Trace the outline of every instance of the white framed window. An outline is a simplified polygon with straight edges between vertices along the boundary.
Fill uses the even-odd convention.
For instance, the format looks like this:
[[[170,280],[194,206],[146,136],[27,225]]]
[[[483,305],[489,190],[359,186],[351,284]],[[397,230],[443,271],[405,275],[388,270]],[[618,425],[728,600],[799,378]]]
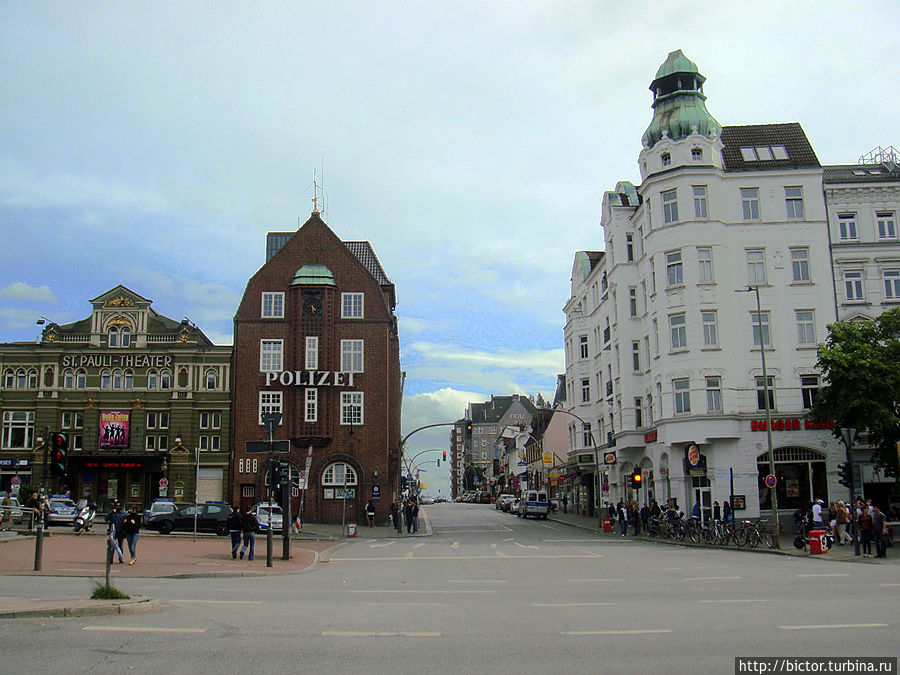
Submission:
[[[200,429],[219,429],[221,426],[221,412],[200,412]]]
[[[255,498],[255,485],[251,484],[246,484],[241,486],[242,498]],[[248,462],[249,465],[249,459]]]
[[[640,372],[641,368],[640,341],[632,341],[632,364],[634,372]]]
[[[29,449],[33,446],[35,413],[31,411],[3,411],[2,447],[6,449]]]
[[[717,312],[713,310],[701,311],[701,319],[703,335],[703,347],[718,347],[717,316]]]
[[[671,157],[670,153],[666,152],[667,153],[662,153],[660,157],[662,167],[671,166]]]
[[[580,335],[579,337],[580,355],[582,359],[587,359],[589,355],[588,336],[586,335]]]
[[[717,376],[706,376],[706,388],[707,408],[708,412],[715,413],[720,413],[723,411],[722,402],[722,396],[721,377]]]
[[[699,162],[703,161],[703,150],[698,147],[694,147],[691,151],[691,160],[695,162]]]
[[[698,278],[700,283],[710,283],[714,281],[713,277],[712,248],[697,248],[698,264]]]
[[[864,292],[862,270],[849,270],[843,272],[843,277],[845,292],[845,299],[848,301],[864,301]]]
[[[669,315],[669,320],[671,340],[671,349],[674,351],[679,349],[683,349],[687,347],[686,334],[686,319],[684,313]]]
[[[61,425],[63,429],[82,429],[84,426],[84,411],[64,411],[61,416]]]
[[[156,451],[156,437],[152,435],[147,435],[145,438],[145,449],[148,451]]]
[[[159,377],[157,369],[149,369],[147,372],[147,388],[150,390],[154,390],[158,389],[159,385]]]
[[[842,241],[854,240],[858,240],[856,217],[856,213],[845,213],[843,214],[838,214],[839,232],[839,236]]]
[[[592,427],[591,423],[584,423],[583,427],[582,442],[583,447],[591,447],[595,444],[593,442],[592,431]]]
[[[317,370],[319,365],[319,340],[318,336],[306,336],[305,341],[304,361],[306,370]]]
[[[897,239],[897,234],[895,216],[893,212],[876,212],[876,225],[879,239]]]
[[[682,256],[681,251],[674,251],[666,254],[667,287],[683,285],[683,277]]]
[[[696,185],[692,186],[694,202],[695,216],[696,219],[708,219],[707,186],[703,185]]]
[[[814,310],[796,310],[795,314],[798,333],[798,344],[802,346],[816,345]]]
[[[31,368],[28,372],[27,388],[32,389],[38,389],[38,370]]]
[[[637,287],[629,287],[629,313],[630,317],[634,318],[638,316],[638,310]]]
[[[364,422],[363,406],[364,396],[363,392],[341,392],[340,415],[341,425],[348,425],[361,426]]]
[[[260,372],[278,372],[283,370],[283,340],[279,339],[262,339],[260,342]]]
[[[8,368],[4,374],[4,387],[7,389],[13,389],[15,386],[15,372],[11,369]]]
[[[661,192],[662,201],[663,205],[664,223],[668,224],[678,222],[677,190],[673,189]]]
[[[159,376],[159,388],[163,390],[171,389],[172,385],[172,374],[170,370],[166,368],[161,370]]]
[[[355,292],[341,294],[342,302],[341,304],[342,308],[341,318],[364,318],[364,293]]]
[[[315,388],[307,388],[305,391],[304,421],[308,423],[312,423],[317,422],[318,408],[318,390]]]
[[[761,344],[760,334],[762,334],[762,343],[767,347],[771,347],[771,339],[769,325],[769,311],[763,311],[759,313],[755,312],[751,312],[753,343],[754,347],[759,347]]]
[[[802,187],[798,186],[786,187],[784,188],[785,194],[785,200],[787,216],[788,219],[800,219],[804,217],[803,196]]]
[[[80,369],[76,371],[76,389],[81,390],[86,389],[87,374],[85,369]]]
[[[284,318],[284,292],[262,292],[261,305],[261,318]]]
[[[630,233],[626,233],[626,259],[629,263],[634,261],[634,237],[633,233],[628,232]]]
[[[112,372],[108,369],[102,369],[100,375],[101,385],[101,389],[107,390],[111,388],[112,378]]]
[[[333,487],[338,486],[354,486],[358,484],[357,474],[354,468],[348,464],[343,462],[336,462],[329,465],[325,470],[323,474],[321,484],[325,486]]]
[[[818,394],[819,390],[819,376],[815,375],[800,375],[801,384],[801,388],[803,407],[805,409],[811,409]]]
[[[130,369],[125,369],[123,376],[123,389],[130,390],[134,388],[134,372]]]
[[[74,369],[66,369],[63,374],[63,387],[66,389],[75,389],[75,373]]]
[[[691,412],[690,397],[690,380],[687,378],[673,380],[673,386],[675,405],[675,414],[688,414]]]
[[[890,300],[900,300],[900,269],[887,269],[883,271],[883,278],[885,299]]]
[[[360,373],[364,372],[364,341],[357,339],[351,339],[347,340],[341,340],[341,372],[347,372]]]
[[[205,371],[205,386],[207,390],[214,390],[218,388],[218,373],[216,369],[210,368]]]
[[[790,248],[792,266],[793,282],[810,282],[809,261],[809,248]]]
[[[742,204],[743,220],[760,220],[759,205],[759,188],[741,188],[740,191]]]
[[[259,394],[259,425],[264,424],[263,419],[263,415],[274,414],[278,414],[282,413],[282,391],[261,391]]]
[[[112,326],[108,328],[107,337],[107,347],[118,347],[119,343],[119,331],[118,326]]]
[[[753,285],[760,285],[766,283],[765,252],[762,249],[746,250],[747,267],[748,271],[748,284]]]
[[[581,384],[582,402],[590,402],[590,378],[581,378]]]
[[[119,369],[114,369],[112,373],[112,388],[117,390],[123,388],[123,371]]]
[[[775,410],[775,398],[774,376],[768,376],[767,379],[760,376],[755,377],[757,392],[757,402],[758,410],[762,411],[766,410],[766,383],[768,386],[768,410]]]

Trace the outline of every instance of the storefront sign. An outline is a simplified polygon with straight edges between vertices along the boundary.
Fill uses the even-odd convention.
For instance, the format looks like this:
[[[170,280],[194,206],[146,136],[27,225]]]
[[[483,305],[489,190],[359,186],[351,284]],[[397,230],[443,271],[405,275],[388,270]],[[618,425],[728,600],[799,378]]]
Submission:
[[[110,353],[108,354],[71,354],[63,355],[61,359],[61,367],[126,368],[154,368],[172,367],[173,359],[171,355],[137,354]]]
[[[24,466],[28,466],[30,460],[24,459],[9,458],[0,459],[0,467],[9,467]]]
[[[543,466],[549,467],[553,465],[553,452],[542,452],[542,462]]]
[[[135,461],[117,460],[110,461],[85,461],[83,467],[93,469],[139,469],[143,468],[143,463],[139,460]]]
[[[594,456],[591,454],[578,454],[578,464],[594,464]]]
[[[653,430],[648,432],[644,436],[644,443],[655,443],[658,438],[658,430]]]
[[[732,507],[734,511],[746,510],[746,495],[733,495],[733,500]]]
[[[326,387],[330,386],[337,387],[353,387],[356,373],[352,372],[328,371],[298,371],[265,372],[265,386],[272,386],[276,384],[283,386]]]
[[[809,419],[802,420],[798,418],[780,418],[771,420],[772,426],[772,430],[777,431],[814,430],[832,429],[835,424],[835,420],[828,420],[820,422]],[[765,419],[751,421],[751,431],[767,431],[767,423]]]
[[[604,453],[604,465],[615,465],[617,462],[617,458],[616,453],[612,452]]]
[[[99,427],[100,441],[99,447],[102,449],[121,449],[128,448],[130,439],[130,411],[126,411],[118,410],[114,411],[106,410],[101,410],[100,415],[100,423]]]
[[[699,466],[701,454],[697,445],[692,443],[688,448],[687,453],[687,457],[689,464],[692,468],[696,468]]]

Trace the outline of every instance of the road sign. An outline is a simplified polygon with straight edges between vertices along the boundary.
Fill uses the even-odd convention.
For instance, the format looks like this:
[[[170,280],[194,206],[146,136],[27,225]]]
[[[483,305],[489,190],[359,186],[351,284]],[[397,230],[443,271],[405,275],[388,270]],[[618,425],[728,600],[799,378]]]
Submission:
[[[165,478],[161,478],[159,481],[159,487],[164,488],[168,487],[168,480]]]
[[[21,484],[21,480],[19,476],[13,476],[10,481],[11,485],[16,486],[20,485]]]
[[[773,474],[768,474],[764,480],[766,486],[771,489],[776,487],[777,483],[777,477]]]
[[[610,488],[609,484],[604,482],[602,485],[602,490],[604,493],[608,493]]]

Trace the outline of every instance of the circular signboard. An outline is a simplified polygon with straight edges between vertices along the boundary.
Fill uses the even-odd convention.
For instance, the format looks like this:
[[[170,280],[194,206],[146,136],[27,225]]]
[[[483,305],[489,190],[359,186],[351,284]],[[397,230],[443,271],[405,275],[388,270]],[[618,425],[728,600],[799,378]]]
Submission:
[[[603,483],[602,486],[602,491],[605,493],[609,492],[609,489],[610,487],[608,483]]]
[[[21,478],[17,476],[13,476],[10,481],[11,485],[17,486],[21,484]]]
[[[159,481],[159,487],[164,488],[168,486],[168,480],[165,478],[161,478]]]
[[[764,480],[766,486],[771,489],[776,487],[777,483],[777,477],[773,474],[768,474]]]
[[[604,463],[608,465],[616,464],[616,453],[612,452],[608,452],[610,453],[605,453],[604,458]]]
[[[700,452],[698,446],[695,444],[691,444],[688,449],[688,460],[691,466],[695,467],[699,465],[700,459]]]

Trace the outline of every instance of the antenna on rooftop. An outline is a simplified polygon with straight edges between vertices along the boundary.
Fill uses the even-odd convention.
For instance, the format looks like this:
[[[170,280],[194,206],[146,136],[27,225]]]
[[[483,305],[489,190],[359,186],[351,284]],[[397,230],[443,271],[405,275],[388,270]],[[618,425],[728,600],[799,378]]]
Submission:
[[[313,206],[313,214],[319,214],[320,212],[318,208],[318,195],[319,185],[317,179],[316,170],[314,169],[313,181],[314,193],[314,197],[312,198]]]

